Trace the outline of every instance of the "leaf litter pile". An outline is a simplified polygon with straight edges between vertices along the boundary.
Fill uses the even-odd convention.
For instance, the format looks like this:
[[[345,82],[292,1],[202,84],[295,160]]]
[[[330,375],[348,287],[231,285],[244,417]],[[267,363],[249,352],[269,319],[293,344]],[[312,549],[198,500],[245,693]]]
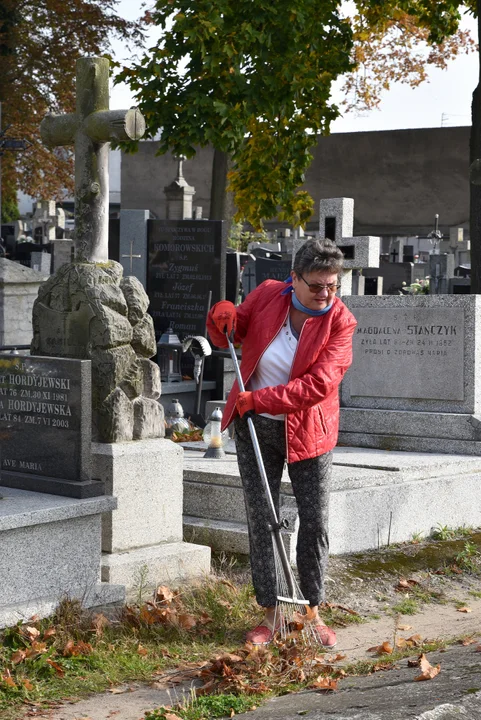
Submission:
[[[88,613],[75,601],[65,600],[50,619],[42,620],[34,617],[0,633],[0,712],[24,702],[33,718],[41,708],[58,705],[59,700],[109,688],[112,693],[126,692],[121,686],[134,681],[150,682],[154,687],[170,687],[184,682],[193,683],[198,700],[219,697],[255,698],[309,688],[322,692],[333,692],[347,674],[383,671],[393,668],[400,658],[416,656],[411,662],[418,669],[412,680],[433,680],[441,670],[439,665],[432,666],[424,653],[433,648],[418,635],[396,636],[397,631],[409,631],[410,625],[398,625],[394,638],[369,649],[373,658],[362,666],[349,666],[344,656],[326,653],[302,640],[301,627],[294,623],[286,641],[278,639],[266,648],[244,644],[244,633],[259,619],[250,584],[236,577],[235,583],[224,577],[207,578],[196,588],[178,591],[160,585],[148,603],[141,599],[118,610],[114,616]],[[359,584],[341,593],[342,582],[337,578],[329,593],[334,602],[325,604],[321,609],[325,623],[342,628],[353,622],[362,622],[369,609],[351,601],[361,596]],[[392,595],[402,598],[425,592],[426,579],[400,575],[398,568],[396,579],[386,574],[384,588],[389,584]],[[437,570],[424,576],[458,580],[460,574]],[[379,574],[373,575],[373,585],[379,593]],[[469,614],[470,608],[464,604],[457,612]],[[368,573],[363,575],[363,590],[367,588]],[[467,638],[462,644],[478,642]],[[6,720],[18,716],[6,713]],[[333,566],[341,560],[334,557]],[[479,643],[474,651],[481,652]]]

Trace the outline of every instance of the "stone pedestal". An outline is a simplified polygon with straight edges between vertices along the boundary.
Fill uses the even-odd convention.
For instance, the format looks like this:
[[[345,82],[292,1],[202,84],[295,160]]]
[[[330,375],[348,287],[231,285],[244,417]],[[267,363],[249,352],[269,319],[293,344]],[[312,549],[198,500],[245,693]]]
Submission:
[[[29,345],[33,337],[32,322],[32,309],[41,285],[47,278],[49,274],[45,274],[0,257],[0,345]]]
[[[34,614],[44,617],[50,614],[64,597],[80,599],[85,608],[124,600],[124,588],[100,583],[101,516],[105,512],[111,512],[116,506],[115,498],[99,497],[82,500],[2,487],[0,503],[0,584],[1,590],[0,611],[0,628],[29,618]]]
[[[127,588],[134,588],[142,574],[144,584],[153,585],[160,583],[172,583],[210,573],[210,548],[182,542],[183,462],[183,449],[171,441],[161,438],[141,441],[110,444],[93,444],[93,475],[105,482],[107,494],[112,494],[117,498],[118,508],[115,512],[104,515],[102,529],[102,579],[109,582],[125,584]]]

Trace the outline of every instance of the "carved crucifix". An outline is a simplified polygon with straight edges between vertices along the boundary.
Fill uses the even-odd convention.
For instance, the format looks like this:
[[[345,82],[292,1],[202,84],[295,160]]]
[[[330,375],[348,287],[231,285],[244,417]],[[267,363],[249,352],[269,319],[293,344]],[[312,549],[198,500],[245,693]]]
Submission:
[[[145,131],[145,121],[138,109],[109,111],[109,62],[107,58],[87,57],[77,59],[76,76],[76,112],[63,115],[48,114],[43,120],[40,128],[43,142],[50,147],[62,146],[74,144],[75,158],[75,259],[82,262],[106,262],[108,258],[108,215],[109,195],[108,154],[110,142],[141,138]]]

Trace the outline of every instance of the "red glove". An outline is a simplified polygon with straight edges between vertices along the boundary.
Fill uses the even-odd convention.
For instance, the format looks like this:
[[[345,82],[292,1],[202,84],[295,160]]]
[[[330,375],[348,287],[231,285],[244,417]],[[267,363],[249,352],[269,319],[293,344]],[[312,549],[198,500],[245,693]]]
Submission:
[[[241,418],[245,414],[250,412],[251,414],[255,412],[255,406],[254,402],[253,393],[249,391],[244,392],[240,392],[237,397],[236,402],[236,406]]]
[[[216,303],[212,309],[211,317],[213,322],[219,331],[223,333],[227,332],[229,336],[235,328],[236,320],[236,307],[229,301],[221,301]]]

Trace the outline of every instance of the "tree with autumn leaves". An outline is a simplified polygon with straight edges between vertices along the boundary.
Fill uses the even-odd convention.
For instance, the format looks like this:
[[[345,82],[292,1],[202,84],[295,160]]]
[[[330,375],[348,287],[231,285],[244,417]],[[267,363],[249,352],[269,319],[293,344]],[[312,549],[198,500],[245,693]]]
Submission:
[[[239,219],[247,220],[257,229],[265,219],[277,216],[297,225],[304,224],[311,214],[313,200],[299,188],[312,159],[311,150],[320,135],[326,134],[339,111],[331,99],[332,83],[341,76],[345,78],[346,109],[370,109],[379,105],[381,92],[395,82],[421,83],[426,77],[428,65],[444,67],[457,53],[474,49],[474,40],[458,29],[461,3],[438,0],[355,0],[355,16],[342,17],[340,0],[235,0],[158,0],[146,20],[164,29],[160,41],[138,62],[122,70],[118,79],[128,82],[145,117],[151,135],[160,133],[160,154],[168,150],[191,157],[196,147],[209,144],[215,147],[214,190],[223,185],[216,173],[216,164],[227,177]],[[226,217],[226,210],[221,207],[211,207],[210,217]]]
[[[40,142],[39,125],[47,112],[75,112],[75,82],[76,58],[87,55],[104,55],[108,52],[110,39],[115,36],[134,43],[143,40],[140,24],[124,20],[115,13],[116,0],[0,0],[0,101],[2,105],[2,128],[9,126],[8,136],[29,140],[31,144],[25,152],[5,152],[2,158],[2,201],[4,217],[9,215],[19,189],[34,197],[62,200],[66,191],[73,192],[74,176],[72,154],[63,149],[49,150]]]
[[[311,149],[339,112],[331,99],[332,82],[340,77],[345,78],[345,109],[369,109],[378,106],[381,94],[392,82],[422,83],[430,63],[442,68],[457,53],[473,49],[474,41],[458,29],[463,3],[456,0],[354,0],[355,14],[343,18],[341,0],[188,0],[159,0],[143,19],[162,28],[162,39],[139,60],[120,70],[118,81],[127,80],[145,117],[151,136],[160,132],[160,151],[193,156],[196,146],[211,144],[215,147],[213,202],[210,217],[230,217],[230,208],[225,207],[227,177],[239,217],[260,228],[263,219],[279,215],[295,225],[305,223],[312,210],[312,199],[299,189],[312,158]],[[106,53],[111,34],[140,39],[140,26],[123,20],[114,13],[116,0],[73,0],[67,4],[54,0],[0,0],[0,100],[3,104],[4,125],[11,122],[10,134],[32,141],[30,149],[20,154],[8,153],[3,157],[5,198],[13,197],[18,188],[34,196],[60,198],[65,189],[70,190],[73,182],[72,157],[65,149],[48,150],[39,141],[38,128],[46,111],[71,112],[75,104],[75,59],[80,55]],[[470,0],[469,11],[476,13],[481,0]],[[473,158],[481,157],[481,149],[473,143]]]

